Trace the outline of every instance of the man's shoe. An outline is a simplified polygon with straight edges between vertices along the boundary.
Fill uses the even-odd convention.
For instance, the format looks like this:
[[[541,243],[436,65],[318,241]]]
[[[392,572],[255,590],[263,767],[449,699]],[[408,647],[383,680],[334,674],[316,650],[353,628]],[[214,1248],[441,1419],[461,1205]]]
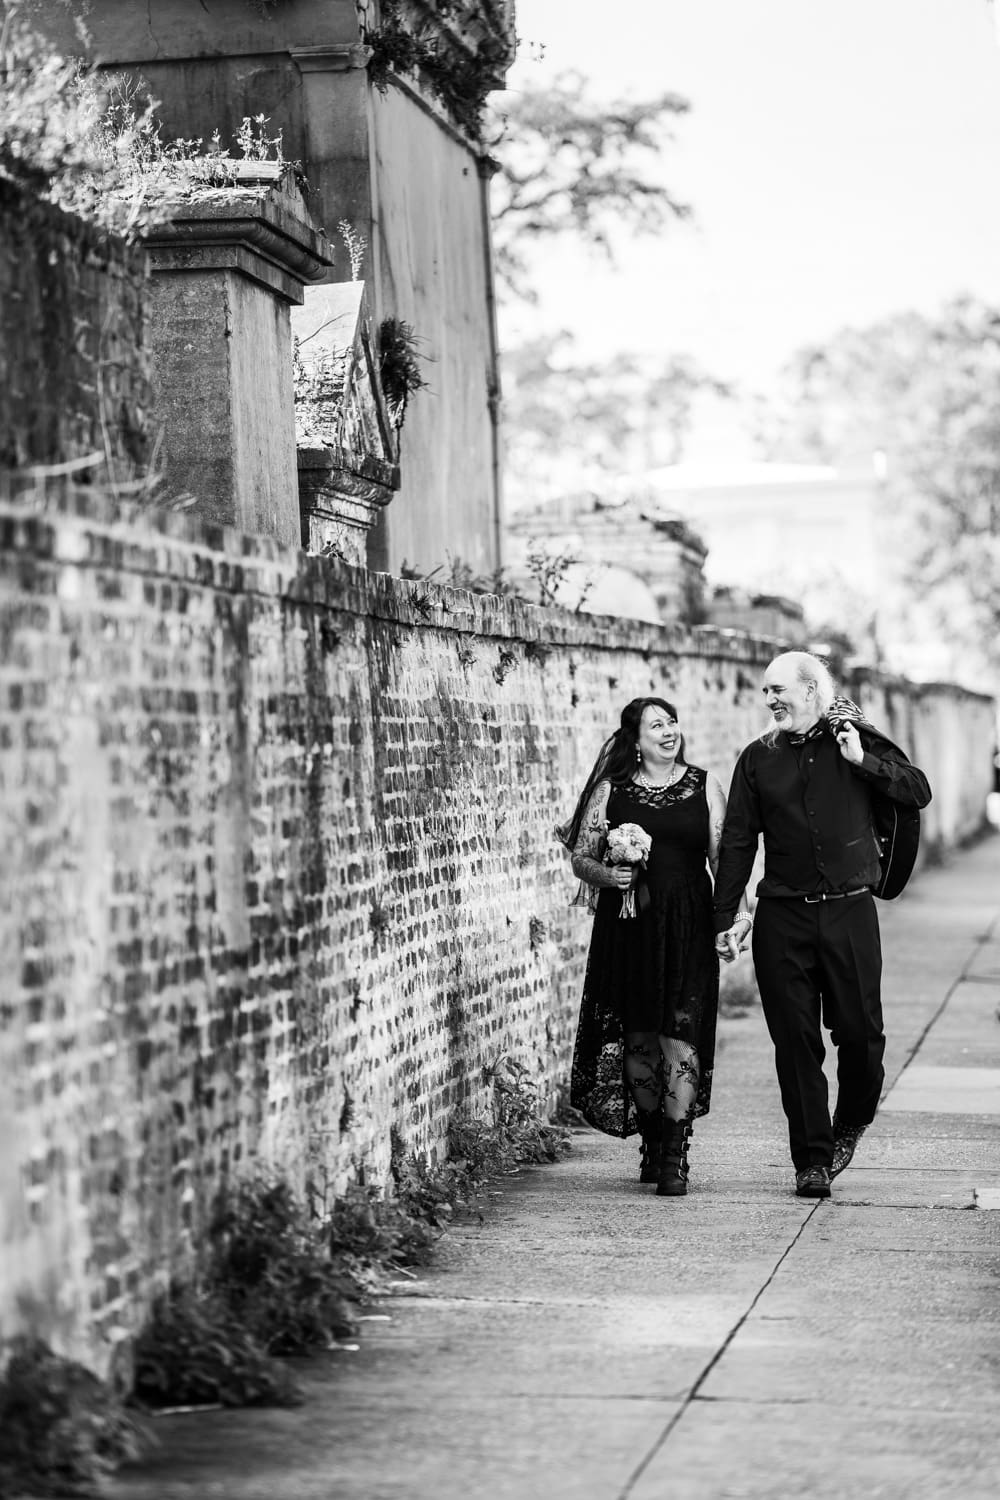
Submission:
[[[829,1198],[831,1194],[830,1185],[831,1175],[827,1168],[820,1166],[810,1166],[796,1173],[796,1194],[801,1197],[816,1198]]]
[[[834,1120],[834,1147],[832,1164],[829,1173],[831,1180],[846,1168],[851,1162],[860,1139],[868,1125],[847,1126]]]

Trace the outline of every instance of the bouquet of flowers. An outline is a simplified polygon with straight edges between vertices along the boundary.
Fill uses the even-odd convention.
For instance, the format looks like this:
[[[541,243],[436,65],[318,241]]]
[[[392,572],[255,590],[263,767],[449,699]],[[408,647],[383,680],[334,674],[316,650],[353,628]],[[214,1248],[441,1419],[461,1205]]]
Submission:
[[[627,823],[608,830],[605,862],[610,865],[624,864],[645,866],[651,847],[651,837],[640,825]],[[631,918],[636,916],[635,891],[634,886],[622,893],[621,918]]]

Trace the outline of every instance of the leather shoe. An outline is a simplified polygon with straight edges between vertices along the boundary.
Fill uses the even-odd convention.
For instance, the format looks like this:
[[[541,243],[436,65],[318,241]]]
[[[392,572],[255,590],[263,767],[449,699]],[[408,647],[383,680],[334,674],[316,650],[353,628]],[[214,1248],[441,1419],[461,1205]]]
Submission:
[[[866,1129],[867,1125],[852,1126],[844,1125],[834,1120],[834,1147],[832,1164],[830,1170],[830,1179],[834,1178],[848,1166],[852,1160],[859,1141]]]
[[[822,1166],[810,1166],[796,1173],[796,1194],[801,1197],[816,1198],[829,1198],[831,1194],[830,1183],[831,1178],[829,1170]]]

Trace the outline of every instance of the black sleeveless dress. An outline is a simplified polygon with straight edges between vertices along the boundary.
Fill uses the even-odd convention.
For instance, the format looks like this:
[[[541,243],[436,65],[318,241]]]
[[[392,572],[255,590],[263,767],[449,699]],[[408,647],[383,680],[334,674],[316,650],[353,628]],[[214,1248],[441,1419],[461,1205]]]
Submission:
[[[698,1052],[700,1076],[695,1116],[709,1112],[719,993],[719,960],[716,954],[711,882],[707,867],[709,817],[705,771],[689,765],[674,786],[650,790],[633,783],[611,787],[606,813],[609,829],[630,822],[642,826],[653,839],[645,876],[650,903],[633,918],[621,919],[621,892],[602,887],[596,908],[572,1068],[571,1102],[591,1125],[610,1135],[628,1136],[638,1131],[638,1120],[623,1077],[624,1034],[635,1032],[655,1033],[684,1041]]]

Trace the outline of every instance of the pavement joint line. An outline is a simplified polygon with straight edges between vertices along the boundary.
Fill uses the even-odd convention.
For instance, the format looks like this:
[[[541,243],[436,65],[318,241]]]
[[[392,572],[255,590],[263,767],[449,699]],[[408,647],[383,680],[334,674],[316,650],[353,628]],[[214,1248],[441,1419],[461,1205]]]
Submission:
[[[530,1298],[488,1297],[470,1295],[443,1296],[423,1295],[411,1299],[431,1308],[436,1307],[454,1305],[544,1307],[557,1306],[561,1309],[570,1307],[589,1308],[599,1304],[599,1299],[583,1300],[561,1300],[555,1303],[548,1297]],[[405,1300],[400,1297],[391,1300]]]
[[[629,1476],[617,1500],[627,1500],[641,1477],[656,1456],[665,1446],[671,1435],[694,1400],[698,1399],[702,1387],[750,1318],[758,1303],[773,1283],[782,1266],[802,1237],[820,1207],[821,1200],[817,1200],[801,1221],[798,1228],[746,1309],[733,1326],[694,1382],[676,1413],[670,1418],[661,1434]]]
[[[750,1396],[737,1395],[733,1396],[699,1396],[697,1400],[709,1404],[775,1408],[779,1409],[788,1406],[810,1406],[828,1410],[831,1402],[817,1397],[793,1397],[757,1398]],[[878,1407],[881,1412],[918,1416],[926,1415],[935,1419],[950,1416],[960,1420],[965,1420],[977,1414],[964,1410],[945,1411],[939,1406],[919,1407],[905,1402],[899,1405],[893,1405],[881,1399]],[[845,1402],[838,1393],[837,1408],[839,1413],[854,1411],[863,1413],[870,1410],[870,1404],[863,1401],[853,1403]]]

